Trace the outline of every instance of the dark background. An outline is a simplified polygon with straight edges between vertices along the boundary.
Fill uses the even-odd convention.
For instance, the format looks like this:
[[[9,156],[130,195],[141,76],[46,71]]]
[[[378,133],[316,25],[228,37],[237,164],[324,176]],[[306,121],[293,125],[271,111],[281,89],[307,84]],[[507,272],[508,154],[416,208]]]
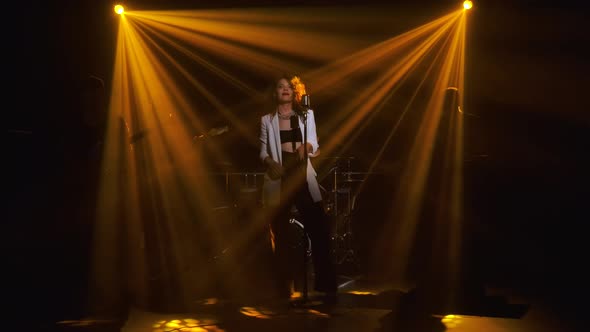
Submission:
[[[465,110],[478,115],[468,126],[468,139],[484,157],[466,163],[467,181],[466,198],[470,211],[490,232],[485,253],[492,282],[536,294],[547,294],[565,304],[572,304],[578,293],[586,288],[583,274],[587,236],[583,229],[589,219],[587,209],[590,187],[588,172],[590,166],[588,128],[590,124],[588,89],[590,72],[587,25],[583,19],[588,13],[581,2],[531,1],[477,1],[469,19],[466,74]],[[5,28],[5,100],[7,104],[4,123],[7,128],[6,181],[6,258],[9,283],[5,284],[14,292],[14,308],[26,307],[34,299],[40,299],[49,285],[41,281],[49,274],[56,274],[51,260],[44,256],[45,249],[61,239],[49,237],[54,221],[47,212],[62,195],[59,184],[63,179],[54,177],[54,152],[59,149],[56,139],[73,87],[79,79],[91,74],[103,77],[108,85],[113,63],[115,20],[111,3],[104,1],[61,1],[44,4],[28,2],[14,15],[18,23]],[[333,6],[358,5],[358,1],[251,1],[144,1],[134,1],[134,6],[148,8],[205,8],[273,5],[278,6],[311,4]],[[459,1],[386,2],[417,13],[410,21],[424,21],[458,5]],[[362,171],[371,158],[360,145],[342,153],[359,156],[358,169]],[[338,110],[320,103],[316,106],[319,123]],[[257,167],[249,158],[240,156],[245,168]],[[251,78],[260,90],[267,87],[256,78]],[[386,204],[388,196],[380,193],[378,203]],[[364,6],[378,5],[379,1],[361,1]],[[395,151],[404,147],[393,144],[389,149]]]

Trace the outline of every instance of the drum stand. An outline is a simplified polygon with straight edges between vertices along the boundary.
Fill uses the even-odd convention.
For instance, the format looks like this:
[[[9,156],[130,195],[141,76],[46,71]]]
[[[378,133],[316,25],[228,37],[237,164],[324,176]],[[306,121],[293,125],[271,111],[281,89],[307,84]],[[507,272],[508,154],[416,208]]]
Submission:
[[[308,300],[308,271],[309,255],[308,248],[309,247],[305,246],[303,251],[304,257],[303,277],[303,281],[302,300],[305,304]],[[308,236],[307,232],[305,227],[303,227],[303,245],[307,244]]]
[[[347,183],[352,183],[351,175],[351,171],[339,173],[338,171],[338,167],[334,167],[334,183],[333,187],[334,201],[334,216],[336,219],[336,229],[335,234],[332,238],[333,244],[333,252],[335,256],[335,264],[340,265],[347,263],[358,264],[357,256],[353,246],[352,217],[351,215],[353,208],[356,195],[351,193],[352,189],[350,186],[346,187],[347,186],[340,187],[338,181],[339,175],[343,175],[347,178],[342,182]],[[341,192],[346,194],[347,203],[346,206],[346,210],[342,212],[339,211],[338,196]],[[346,167],[350,168],[350,158]]]

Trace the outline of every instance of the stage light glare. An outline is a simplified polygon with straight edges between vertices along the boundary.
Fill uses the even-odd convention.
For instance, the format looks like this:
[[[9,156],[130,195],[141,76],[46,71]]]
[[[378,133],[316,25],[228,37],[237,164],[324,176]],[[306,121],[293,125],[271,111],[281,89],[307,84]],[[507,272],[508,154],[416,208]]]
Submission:
[[[441,320],[441,321],[447,329],[450,329],[458,327],[462,322],[462,317],[458,315],[449,314],[444,316]]]
[[[124,7],[121,5],[116,5],[114,8],[115,13],[119,14],[120,15],[124,13]]]
[[[471,9],[473,6],[473,5],[472,1],[466,0],[465,2],[464,0],[463,6],[465,10]]]

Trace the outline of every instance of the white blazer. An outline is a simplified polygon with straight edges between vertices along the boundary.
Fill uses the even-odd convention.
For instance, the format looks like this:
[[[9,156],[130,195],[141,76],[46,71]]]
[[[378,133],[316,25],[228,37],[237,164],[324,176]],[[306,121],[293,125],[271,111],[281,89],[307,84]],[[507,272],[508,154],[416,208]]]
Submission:
[[[260,158],[263,162],[269,156],[275,161],[282,165],[282,159],[280,135],[279,119],[276,113],[263,115],[261,119],[260,138]],[[276,206],[280,203],[281,180],[272,180],[267,172],[264,177],[263,190],[263,204],[266,206]],[[321,192],[317,179],[317,174],[308,157],[307,168],[307,184],[314,202],[318,202],[322,200]],[[312,145],[312,151],[308,151],[309,154],[315,154],[318,150],[319,146],[317,136],[314,114],[312,110],[308,110],[307,117],[307,141]],[[302,137],[304,137],[304,125],[301,117],[298,117]]]

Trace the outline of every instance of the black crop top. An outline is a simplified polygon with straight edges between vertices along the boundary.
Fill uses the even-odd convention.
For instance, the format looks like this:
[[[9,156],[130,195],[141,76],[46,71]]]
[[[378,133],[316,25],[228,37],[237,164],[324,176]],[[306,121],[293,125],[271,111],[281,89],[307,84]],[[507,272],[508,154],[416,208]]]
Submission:
[[[296,142],[302,142],[302,137],[301,132],[299,128],[293,128],[295,129],[285,130],[280,130],[280,135],[281,143]]]

